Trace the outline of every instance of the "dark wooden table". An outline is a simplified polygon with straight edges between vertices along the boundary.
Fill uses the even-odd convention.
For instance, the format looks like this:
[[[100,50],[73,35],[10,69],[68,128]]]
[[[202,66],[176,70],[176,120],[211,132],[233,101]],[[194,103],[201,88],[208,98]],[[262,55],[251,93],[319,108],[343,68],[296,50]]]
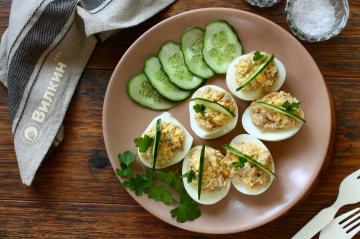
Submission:
[[[139,26],[121,31],[121,33],[98,45],[80,81],[65,119],[65,140],[52,156],[46,160],[37,175],[32,187],[29,188],[21,184],[13,146],[7,106],[7,91],[1,84],[0,89],[0,238],[97,238],[101,237],[116,238],[212,238],[217,236],[203,235],[185,231],[166,224],[147,212],[133,200],[121,186],[114,174],[107,157],[102,136],[101,118],[103,99],[110,76],[119,59],[134,40],[152,26],[164,19],[179,13],[193,9],[205,7],[227,7],[245,10],[264,16],[289,30],[285,20],[284,3],[272,8],[263,10],[251,7],[243,0],[220,1],[210,0],[180,0]],[[317,212],[335,200],[339,184],[344,177],[360,167],[360,0],[351,0],[350,19],[346,28],[337,38],[321,43],[303,43],[317,63],[325,78],[333,98],[337,122],[336,126],[334,150],[328,169],[324,170],[317,185],[306,200],[294,208],[285,216],[260,228],[239,234],[222,236],[218,238],[289,238]],[[10,8],[10,0],[0,0],[0,34],[6,30]],[[347,206],[343,211],[352,208]]]

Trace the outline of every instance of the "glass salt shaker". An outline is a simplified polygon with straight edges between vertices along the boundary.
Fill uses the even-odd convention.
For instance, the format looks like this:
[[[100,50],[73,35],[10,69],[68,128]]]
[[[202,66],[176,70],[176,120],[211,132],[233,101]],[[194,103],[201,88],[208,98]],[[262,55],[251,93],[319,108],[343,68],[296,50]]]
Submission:
[[[248,3],[254,6],[260,7],[262,8],[266,7],[270,7],[280,2],[280,0],[246,0]]]

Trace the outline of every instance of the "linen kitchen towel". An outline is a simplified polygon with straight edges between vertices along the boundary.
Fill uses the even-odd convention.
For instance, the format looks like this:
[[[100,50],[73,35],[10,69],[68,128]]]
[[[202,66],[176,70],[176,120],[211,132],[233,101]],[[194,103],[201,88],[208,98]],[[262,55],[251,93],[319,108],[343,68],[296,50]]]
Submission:
[[[84,0],[80,1],[72,0],[13,0],[11,10],[8,28],[2,36],[0,46],[0,80],[8,89],[10,119],[12,123],[12,130],[16,154],[22,182],[27,185],[31,184],[38,168],[43,160],[52,148],[56,146],[62,141],[63,135],[62,122],[72,96],[82,72],[95,47],[98,38],[103,39],[107,38],[116,30],[133,26],[138,24],[152,16],[173,2],[175,0]]]

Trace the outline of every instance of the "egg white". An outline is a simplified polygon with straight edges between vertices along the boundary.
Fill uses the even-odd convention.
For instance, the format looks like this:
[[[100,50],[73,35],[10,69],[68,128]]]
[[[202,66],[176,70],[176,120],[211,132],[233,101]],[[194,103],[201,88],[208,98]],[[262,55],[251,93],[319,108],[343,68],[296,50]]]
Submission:
[[[213,139],[218,138],[226,134],[235,128],[238,121],[238,107],[235,100],[232,98],[234,100],[235,104],[235,117],[232,117],[228,123],[223,126],[216,129],[212,131],[208,131],[200,127],[195,117],[196,112],[195,114],[193,107],[196,103],[190,100],[189,107],[190,124],[192,129],[197,136],[204,139]],[[209,87],[214,89],[218,91],[226,92],[229,93],[227,91],[220,87],[215,85],[207,85],[200,88],[193,94],[192,98],[196,98],[196,93],[205,89]]]
[[[259,127],[254,124],[251,118],[251,110],[250,105],[244,112],[242,116],[242,125],[245,131],[249,134],[259,139],[267,141],[278,141],[285,140],[295,135],[301,128],[303,124],[302,122],[298,121],[294,128],[268,132],[262,131]]]
[[[175,164],[179,162],[187,155],[191,148],[193,142],[193,138],[189,132],[186,129],[171,113],[167,112],[165,112],[158,116],[153,119],[145,130],[142,135],[143,136],[153,128],[156,127],[156,122],[160,117],[161,119],[161,123],[165,122],[172,123],[181,128],[184,132],[184,145],[183,150],[177,151],[174,155],[172,159],[166,164],[159,166],[158,165],[154,166],[158,169],[164,168]],[[138,150],[138,155],[141,162],[146,166],[150,168],[152,168],[152,162],[147,161],[146,159],[142,157],[139,151]]]
[[[258,195],[264,192],[269,188],[273,181],[274,177],[270,175],[271,178],[269,183],[262,188],[257,190],[254,190],[250,191],[247,187],[242,181],[241,179],[237,182],[233,181],[232,179],[232,183],[237,190],[242,193],[249,195]],[[261,141],[254,137],[250,135],[246,134],[241,134],[235,137],[234,137],[230,143],[230,145],[235,144],[239,144],[243,142],[246,143],[250,143],[255,144],[263,149],[267,151],[269,151],[268,149]],[[273,172],[275,172],[275,166],[273,160],[272,161]]]
[[[225,187],[220,190],[213,192],[201,192],[201,196],[199,201],[198,196],[198,190],[197,186],[193,185],[192,183],[188,183],[186,177],[184,177],[183,180],[184,187],[190,197],[195,201],[202,204],[206,205],[210,205],[218,202],[224,198],[229,192],[231,184],[230,181],[230,177],[228,177],[226,187]],[[189,157],[190,153],[189,152],[188,156],[184,159],[182,167],[182,173],[183,175],[189,171],[190,170],[189,165]],[[196,146],[189,151],[191,152],[197,150],[201,150],[201,146]],[[207,146],[206,145],[205,152],[205,156],[206,154],[206,149],[211,147]]]
[[[228,68],[226,75],[226,80],[227,86],[232,94],[233,94],[237,97],[243,100],[250,101],[256,100],[259,99],[269,92],[250,91],[246,91],[242,90],[236,91],[236,90],[239,86],[239,85],[236,81],[236,70],[235,65],[239,62],[246,58],[247,54],[245,55],[240,56],[232,61]],[[277,58],[273,58],[276,66],[278,70],[278,78],[270,88],[270,92],[278,91],[282,86],[285,80],[286,76],[286,71],[284,66]]]

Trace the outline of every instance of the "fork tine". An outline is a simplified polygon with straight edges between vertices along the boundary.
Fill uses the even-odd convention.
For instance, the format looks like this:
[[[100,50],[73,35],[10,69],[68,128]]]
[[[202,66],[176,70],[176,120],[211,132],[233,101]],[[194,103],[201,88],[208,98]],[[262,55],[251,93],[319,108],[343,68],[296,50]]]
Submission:
[[[360,215],[358,214],[356,215],[354,215],[351,219],[347,220],[351,222],[350,223],[349,225],[345,225],[345,227],[342,227],[347,231],[351,229],[351,228],[355,226],[359,223],[360,223]]]
[[[335,221],[339,223],[351,215],[359,211],[360,209],[360,208],[356,208],[352,210],[339,216],[335,218]]]
[[[355,226],[357,227],[355,228],[347,234],[351,237],[349,238],[353,238],[360,230],[360,218],[357,218],[359,219],[355,221],[357,222],[352,223],[348,228],[350,229]],[[344,229],[347,231],[349,230]]]

